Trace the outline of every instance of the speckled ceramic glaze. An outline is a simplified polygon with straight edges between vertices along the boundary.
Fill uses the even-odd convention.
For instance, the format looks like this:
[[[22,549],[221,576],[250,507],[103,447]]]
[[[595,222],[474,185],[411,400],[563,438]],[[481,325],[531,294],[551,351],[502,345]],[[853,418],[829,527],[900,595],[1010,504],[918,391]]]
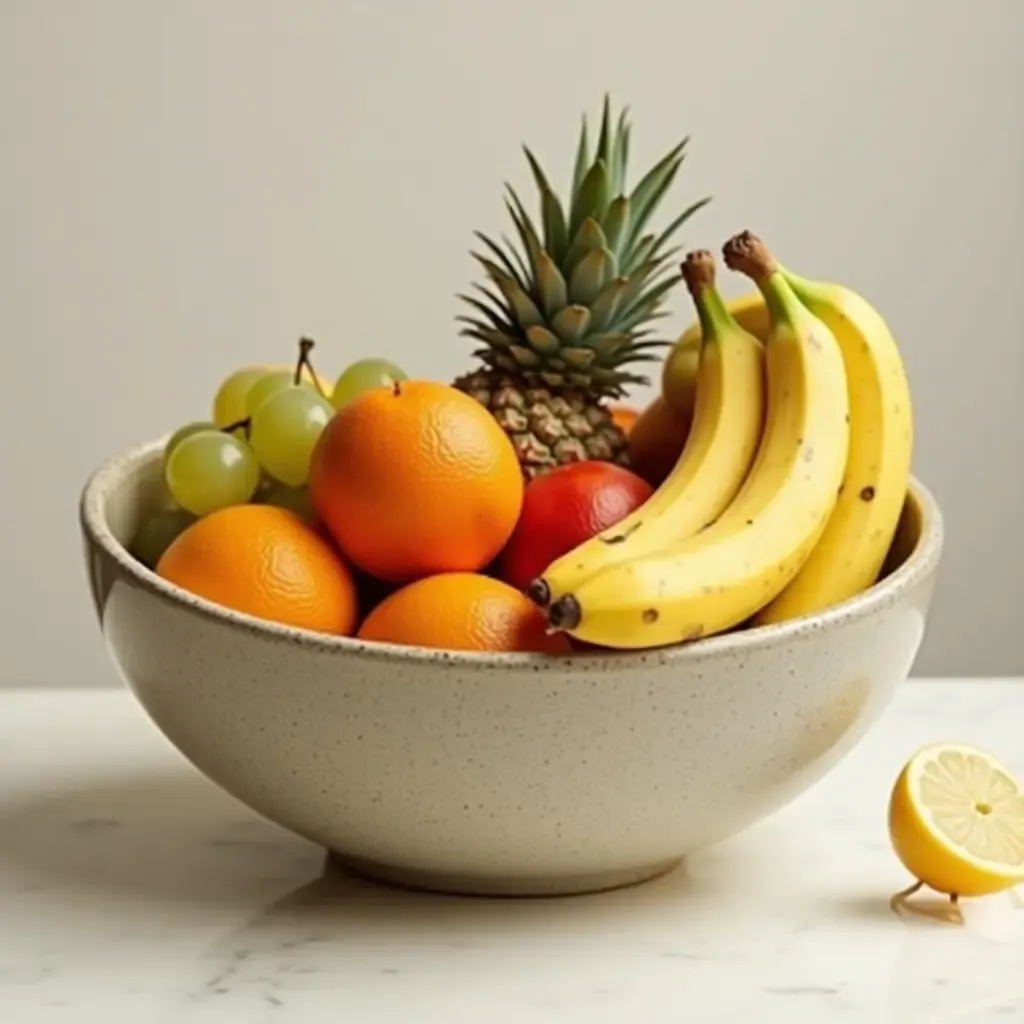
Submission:
[[[81,512],[88,573],[103,634],[121,673],[161,731],[210,779],[270,819],[328,848],[339,862],[365,874],[419,887],[480,894],[564,894],[613,887],[654,877],[693,851],[730,836],[783,805],[823,776],[863,736],[909,671],[922,639],[942,544],[941,518],[928,491],[914,483],[883,579],[868,592],[819,616],[657,651],[556,657],[449,653],[364,643],[275,626],[220,608],[166,583],[134,561],[123,546],[160,499],[158,442],[102,465],[84,489]]]

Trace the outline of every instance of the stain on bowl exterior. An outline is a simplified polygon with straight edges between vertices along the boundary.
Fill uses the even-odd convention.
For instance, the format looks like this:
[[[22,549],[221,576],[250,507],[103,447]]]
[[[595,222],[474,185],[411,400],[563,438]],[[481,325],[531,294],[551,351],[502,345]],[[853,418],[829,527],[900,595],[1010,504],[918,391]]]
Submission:
[[[914,482],[886,576],[868,592],[818,616],[656,651],[559,656],[467,654],[369,644],[264,623],[210,604],[160,579],[129,557],[124,546],[159,497],[159,441],[112,460],[95,472],[82,494],[81,515],[87,569],[105,641],[123,677],[158,727],[201,772],[259,813],[330,850],[334,859],[362,874],[421,888],[473,894],[548,895],[593,891],[639,882],[666,872],[688,854],[731,836],[784,805],[827,773],[865,734],[909,672],[922,639],[942,547],[941,517],[929,492]]]

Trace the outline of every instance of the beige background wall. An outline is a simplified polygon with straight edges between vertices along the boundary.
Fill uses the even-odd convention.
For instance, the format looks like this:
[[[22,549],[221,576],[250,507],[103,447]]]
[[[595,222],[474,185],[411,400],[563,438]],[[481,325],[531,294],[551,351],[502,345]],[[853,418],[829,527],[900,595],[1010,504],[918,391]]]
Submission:
[[[747,225],[762,233],[794,269],[848,281],[878,303],[902,341],[916,395],[919,435],[916,466],[946,507],[950,543],[931,630],[916,670],[922,675],[1024,672],[1024,456],[1024,340],[1015,303],[1024,270],[1024,4],[1019,0],[719,0],[715,2],[578,0],[0,0],[0,334],[6,360],[0,389],[1,685],[114,683],[87,601],[76,530],[76,497],[87,472],[107,454],[203,414],[217,381],[241,361],[287,358],[300,331],[320,339],[319,363],[332,372],[352,357],[381,351],[423,374],[452,376],[465,365],[467,347],[453,330],[454,294],[472,278],[471,229],[503,230],[502,181],[529,182],[518,144],[526,139],[562,181],[568,173],[579,113],[596,109],[605,88],[634,107],[636,159],[647,161],[690,132],[693,153],[674,195],[679,206],[708,191],[717,196],[686,241],[717,248],[728,234]],[[690,319],[681,297],[673,330]]]

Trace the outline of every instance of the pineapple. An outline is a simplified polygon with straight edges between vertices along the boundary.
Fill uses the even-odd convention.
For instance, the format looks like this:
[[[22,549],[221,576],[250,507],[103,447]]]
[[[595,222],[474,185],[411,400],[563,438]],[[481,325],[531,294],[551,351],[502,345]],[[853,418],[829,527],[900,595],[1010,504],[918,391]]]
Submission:
[[[667,246],[677,231],[709,198],[702,199],[684,210],[660,233],[643,233],[683,163],[688,138],[672,148],[627,195],[625,188],[630,129],[625,109],[614,127],[606,97],[596,149],[591,156],[586,116],[580,133],[569,205],[564,207],[530,149],[523,147],[540,195],[540,232],[510,185],[505,203],[519,237],[519,248],[503,235],[503,247],[481,232],[475,232],[486,252],[473,252],[488,278],[477,296],[461,295],[473,314],[457,318],[466,325],[462,332],[483,344],[473,353],[484,365],[454,381],[454,386],[476,398],[489,410],[513,442],[527,480],[565,463],[589,459],[627,464],[626,435],[614,424],[606,401],[621,397],[628,386],[649,382],[631,368],[658,359],[653,351],[670,343],[651,339],[653,321],[667,315],[660,306],[679,279],[672,258],[679,248]]]

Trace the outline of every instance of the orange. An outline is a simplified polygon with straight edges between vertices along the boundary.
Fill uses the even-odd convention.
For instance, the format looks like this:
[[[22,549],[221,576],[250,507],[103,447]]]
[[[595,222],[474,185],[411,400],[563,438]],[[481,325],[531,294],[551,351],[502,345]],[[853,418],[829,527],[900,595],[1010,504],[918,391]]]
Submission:
[[[441,649],[471,651],[564,653],[572,649],[562,634],[546,634],[546,617],[528,598],[506,583],[475,573],[447,573],[429,577],[407,585],[386,598],[365,619],[358,635],[361,639]]]
[[[315,448],[310,469],[310,495],[318,516],[346,556],[368,574],[387,581],[403,582],[440,572],[480,570],[498,554],[513,531],[522,506],[524,485],[520,466],[512,443],[488,411],[473,398],[446,384],[424,381],[403,381],[392,386],[370,389],[341,409],[328,424]]]
[[[240,505],[219,510],[194,522],[167,548],[156,567],[158,575],[192,593],[236,611],[289,626],[350,636],[357,626],[357,592],[352,573],[328,541],[289,510],[269,505]]]
[[[679,415],[668,405],[663,397],[657,397],[639,416],[629,433],[628,446],[630,468],[655,488],[661,484],[671,471],[683,449],[690,427],[690,418]]]
[[[636,421],[640,414],[638,410],[630,406],[624,405],[614,405],[609,408],[613,423],[621,429],[628,437]]]

